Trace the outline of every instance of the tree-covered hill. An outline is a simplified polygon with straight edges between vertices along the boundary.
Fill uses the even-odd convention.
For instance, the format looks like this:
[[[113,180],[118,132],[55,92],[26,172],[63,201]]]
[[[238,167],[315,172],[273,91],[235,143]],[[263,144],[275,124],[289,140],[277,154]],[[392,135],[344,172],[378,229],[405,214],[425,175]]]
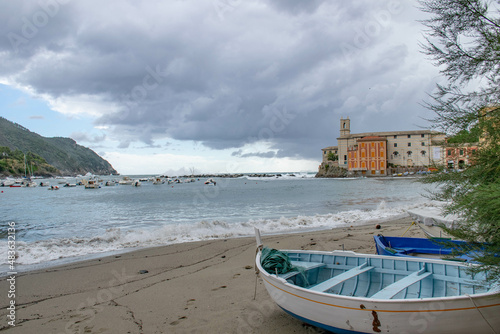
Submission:
[[[90,149],[77,144],[73,139],[60,137],[49,138],[41,136],[29,130],[18,124],[11,122],[0,116],[0,147],[5,147],[0,154],[0,158],[5,161],[1,164],[4,170],[0,172],[0,174],[9,175],[21,174],[18,171],[19,155],[22,151],[24,165],[24,153],[28,156],[28,166],[35,164],[42,164],[41,160],[45,160],[46,164],[55,167],[50,173],[50,168],[46,166],[42,169],[48,174],[52,174],[73,175],[90,173],[99,175],[114,174],[118,172],[105,160]],[[7,158],[11,162],[16,164],[15,173],[10,172],[7,165]],[[11,157],[5,148],[10,149]],[[32,161],[29,160],[31,152]]]

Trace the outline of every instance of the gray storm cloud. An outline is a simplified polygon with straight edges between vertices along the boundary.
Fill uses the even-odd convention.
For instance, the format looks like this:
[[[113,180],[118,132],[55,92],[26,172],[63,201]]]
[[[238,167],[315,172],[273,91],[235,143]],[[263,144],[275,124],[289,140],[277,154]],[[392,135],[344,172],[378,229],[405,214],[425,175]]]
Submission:
[[[43,0],[1,2],[0,78],[4,82],[30,88],[33,92],[53,99],[86,96],[102,103],[94,124],[108,127],[115,138],[120,138],[120,147],[126,147],[134,141],[153,146],[159,139],[193,140],[213,149],[235,148],[235,156],[245,156],[238,149],[247,144],[265,140],[273,151],[256,152],[255,156],[270,157],[317,158],[319,149],[334,144],[338,133],[338,118],[349,115],[353,121],[353,130],[361,132],[414,128],[426,111],[418,104],[434,86],[436,71],[417,49],[422,28],[417,21],[421,16],[413,3],[400,1],[358,1],[354,3],[335,1],[160,1],[116,1]]]

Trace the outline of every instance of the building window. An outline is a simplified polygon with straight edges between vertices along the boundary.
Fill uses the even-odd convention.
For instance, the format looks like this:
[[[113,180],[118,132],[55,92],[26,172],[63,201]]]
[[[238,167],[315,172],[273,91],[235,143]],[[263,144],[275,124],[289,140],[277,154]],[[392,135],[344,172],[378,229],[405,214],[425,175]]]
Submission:
[[[408,147],[411,147],[411,142],[409,142],[408,145]]]
[[[407,151],[408,158],[409,157],[413,156],[412,155],[412,151]]]
[[[384,158],[382,157],[384,157],[384,153],[382,150],[380,153],[380,157]]]
[[[448,156],[451,156],[452,155],[452,151],[450,148],[447,153]]]
[[[394,153],[393,151],[393,154],[396,158],[399,154],[396,150]]]
[[[425,157],[426,156],[426,152],[427,151],[423,150],[421,151],[421,155]]]
[[[375,153],[373,150],[371,153],[371,157],[375,157]]]
[[[344,160],[347,161],[347,155],[344,155]]]
[[[425,142],[421,142],[421,146],[425,146]]]
[[[397,139],[397,135],[394,135],[394,139]]]
[[[421,138],[425,138],[425,134],[421,134]]]
[[[464,150],[462,149],[460,149],[460,154],[461,156],[464,155]]]
[[[407,137],[410,138],[411,138],[411,137],[410,133]]]
[[[394,143],[394,147],[397,147],[397,143]]]

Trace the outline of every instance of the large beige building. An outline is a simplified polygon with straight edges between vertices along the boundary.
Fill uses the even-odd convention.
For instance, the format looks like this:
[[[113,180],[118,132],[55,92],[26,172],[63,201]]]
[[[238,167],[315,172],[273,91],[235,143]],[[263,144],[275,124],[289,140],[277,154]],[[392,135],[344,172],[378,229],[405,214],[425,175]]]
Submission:
[[[355,134],[351,133],[351,126],[349,117],[340,119],[340,136],[337,138],[338,146],[333,146],[322,149],[323,153],[323,163],[328,163],[328,152],[334,152],[338,157],[338,166],[344,168],[355,171],[367,172],[370,171],[370,174],[384,174],[383,170],[387,167],[424,167],[436,165],[443,165],[445,161],[445,153],[442,145],[445,139],[445,135],[436,131],[426,130],[400,131],[379,132],[359,133]],[[361,155],[365,146],[372,145],[371,141],[376,140],[385,150],[370,158],[376,159],[377,163],[371,161],[368,163],[363,163]],[[385,162],[381,164],[381,156]],[[373,155],[376,153],[369,153]]]

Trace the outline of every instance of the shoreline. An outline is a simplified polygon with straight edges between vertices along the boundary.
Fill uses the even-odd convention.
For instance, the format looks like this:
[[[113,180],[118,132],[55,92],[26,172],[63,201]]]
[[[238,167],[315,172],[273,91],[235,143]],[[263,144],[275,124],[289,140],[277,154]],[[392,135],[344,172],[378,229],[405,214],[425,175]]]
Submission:
[[[120,256],[127,253],[145,250],[160,247],[173,246],[184,243],[189,243],[207,241],[212,241],[229,239],[250,238],[256,238],[252,235],[244,235],[242,236],[235,236],[224,238],[219,237],[211,239],[188,241],[183,241],[169,244],[139,247],[123,248],[97,253],[92,253],[88,254],[62,258],[48,261],[30,264],[16,264],[17,268],[16,269],[17,274],[27,274],[31,272],[49,270],[68,265],[99,259],[116,256]],[[313,227],[302,229],[291,229],[284,232],[282,231],[267,233],[268,236],[284,235],[301,233],[320,232],[329,231],[333,229],[338,229],[348,227],[347,225],[341,226],[327,228]],[[374,225],[386,221],[388,218],[377,218],[360,221],[362,222],[351,223],[349,226],[359,226]],[[403,213],[401,214],[395,215],[389,219],[389,221],[401,219],[407,217],[409,213]],[[0,272],[0,279],[9,276],[6,268],[5,272]],[[8,264],[3,265],[8,269]]]
[[[281,333],[309,333],[317,331],[289,316],[273,303],[259,279],[255,275],[254,266],[256,243],[253,237],[238,238],[207,240],[147,248],[18,274],[15,281],[16,326],[9,325],[6,320],[0,323],[0,330],[16,333],[82,333],[86,332],[113,333],[260,333],[266,332]],[[382,229],[376,229],[374,223],[316,231],[282,234],[262,235],[263,243],[269,247],[284,249],[349,250],[361,253],[376,253],[372,235],[380,234],[399,236],[409,228],[405,235],[423,237],[424,233],[417,227],[411,227],[412,218],[408,216],[379,223]],[[1,280],[0,287],[2,294],[0,303],[2,319],[7,319],[9,302],[7,295],[9,288],[7,280]]]

